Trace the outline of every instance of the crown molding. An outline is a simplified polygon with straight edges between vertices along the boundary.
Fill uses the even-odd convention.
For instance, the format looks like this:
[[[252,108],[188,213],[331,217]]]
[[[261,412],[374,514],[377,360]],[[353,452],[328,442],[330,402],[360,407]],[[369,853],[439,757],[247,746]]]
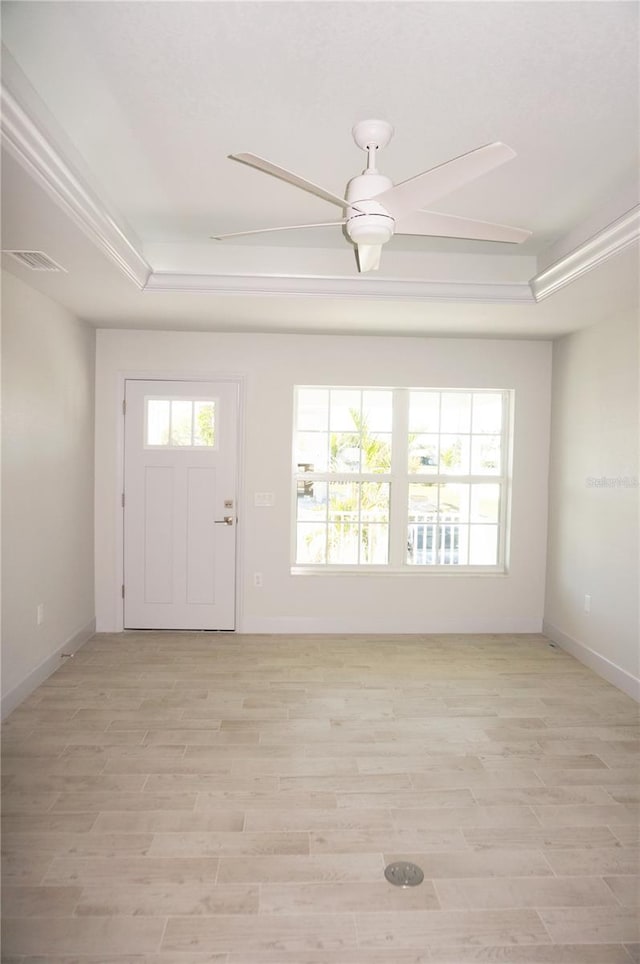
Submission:
[[[0,125],[4,146],[139,290],[149,292],[193,292],[265,296],[272,295],[342,298],[497,304],[534,304],[543,300],[616,254],[640,238],[640,205],[633,208],[525,283],[443,282],[364,277],[347,278],[334,276],[216,273],[154,272],[128,230],[109,211],[107,206],[56,148],[41,126],[25,110],[7,87],[1,84],[2,111]]]
[[[640,204],[614,221],[569,253],[531,279],[530,284],[531,290],[536,302],[540,302],[579,277],[615,255],[640,238]]]
[[[139,289],[144,288],[151,273],[151,267],[142,256],[133,242],[108,211],[105,205],[63,158],[42,130],[21,106],[4,83],[1,87],[2,108],[0,126],[4,145],[18,161],[53,198],[63,209]]]
[[[144,291],[173,291],[264,296],[271,295],[351,298],[449,302],[498,303],[535,303],[528,283],[448,283],[362,277],[349,278],[304,276],[214,275],[153,272],[149,278]]]

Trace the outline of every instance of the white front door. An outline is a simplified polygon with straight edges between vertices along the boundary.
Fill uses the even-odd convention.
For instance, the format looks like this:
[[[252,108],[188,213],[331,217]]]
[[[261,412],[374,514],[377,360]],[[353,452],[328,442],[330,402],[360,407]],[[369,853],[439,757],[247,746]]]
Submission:
[[[238,384],[233,382],[207,382],[127,380],[125,388],[124,518],[124,628],[133,629],[233,630],[235,626],[235,586]]]

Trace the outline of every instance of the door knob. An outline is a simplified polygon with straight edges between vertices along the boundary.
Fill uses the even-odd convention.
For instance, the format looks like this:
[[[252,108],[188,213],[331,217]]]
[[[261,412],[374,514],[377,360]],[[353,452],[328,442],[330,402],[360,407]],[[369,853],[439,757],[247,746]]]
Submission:
[[[232,526],[233,524],[233,516],[226,516],[221,520],[214,520],[215,524],[219,525],[223,525]]]

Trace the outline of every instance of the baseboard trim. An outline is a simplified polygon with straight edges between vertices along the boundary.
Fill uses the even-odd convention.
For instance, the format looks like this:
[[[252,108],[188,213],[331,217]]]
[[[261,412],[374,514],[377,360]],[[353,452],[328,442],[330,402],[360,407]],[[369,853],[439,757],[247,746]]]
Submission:
[[[4,719],[26,699],[32,692],[61,666],[61,657],[63,653],[75,653],[96,633],[96,622],[94,618],[66,640],[48,657],[26,676],[24,680],[3,697],[0,702],[0,718]]]
[[[248,617],[243,618],[237,633],[242,634],[326,634],[330,635],[371,634],[524,634],[538,634],[543,630],[540,619],[520,618],[490,618],[438,617],[430,619],[423,617],[387,618],[362,616],[352,617]]]
[[[604,679],[624,692],[636,701],[640,703],[640,679],[584,644],[567,635],[550,623],[544,620],[542,630],[544,635]]]

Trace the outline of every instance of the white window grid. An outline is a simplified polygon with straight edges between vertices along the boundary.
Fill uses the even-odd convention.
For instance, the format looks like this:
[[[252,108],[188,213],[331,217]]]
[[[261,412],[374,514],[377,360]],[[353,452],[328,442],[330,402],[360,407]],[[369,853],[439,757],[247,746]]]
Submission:
[[[508,568],[508,527],[511,490],[514,394],[512,390],[497,388],[469,388],[429,387],[395,388],[371,386],[300,385],[295,390],[292,463],[293,467],[291,534],[292,573],[354,572],[449,573],[466,574],[477,573],[505,573]],[[347,473],[299,471],[296,461],[297,406],[298,390],[307,388],[328,390],[393,391],[393,418],[391,471],[387,473],[351,472]],[[389,483],[389,511],[388,515],[389,551],[387,564],[363,564],[297,563],[297,499],[299,487],[313,482]],[[409,400],[411,392],[433,392],[443,394],[501,395],[502,402],[501,436],[501,464],[499,473],[446,473],[439,470],[432,474],[408,473],[409,429]],[[474,486],[489,483],[499,485],[499,501],[496,526],[497,530],[497,559],[495,565],[452,564],[451,559],[442,563],[417,564],[408,560],[408,543],[410,527],[408,501],[409,485],[424,483],[438,487],[449,484]],[[471,521],[457,519],[438,512],[433,520],[424,520],[425,524],[432,525],[436,546],[443,546],[453,526],[469,526]],[[483,434],[458,432],[458,435]]]
[[[177,451],[216,451],[219,447],[219,412],[220,400],[215,397],[170,395],[144,395],[143,445],[145,449],[162,451],[166,450]],[[191,438],[194,439],[194,429],[195,411],[197,403],[212,404],[214,411],[214,438],[213,445],[187,445],[171,443],[173,402],[191,402]],[[154,401],[169,402],[169,426],[168,443],[153,444],[148,442],[148,419],[149,407],[148,403]]]

